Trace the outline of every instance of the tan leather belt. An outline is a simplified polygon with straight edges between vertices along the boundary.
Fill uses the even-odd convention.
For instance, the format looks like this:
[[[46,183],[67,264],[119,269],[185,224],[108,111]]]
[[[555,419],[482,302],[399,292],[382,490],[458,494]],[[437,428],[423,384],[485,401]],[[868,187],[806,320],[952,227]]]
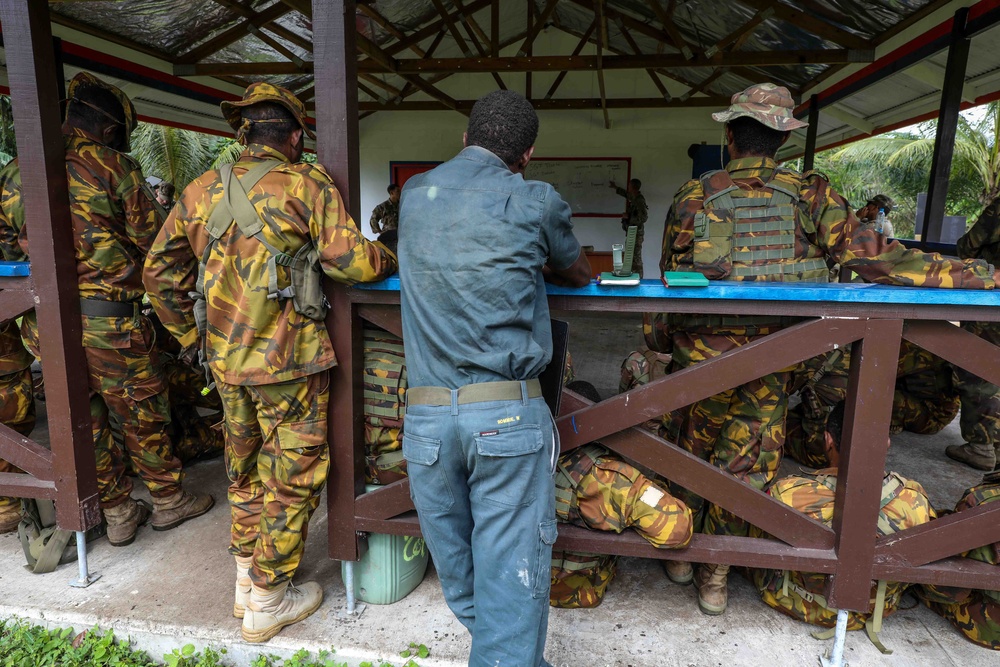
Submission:
[[[457,401],[459,405],[490,401],[511,400],[521,399],[521,383],[517,381],[502,381],[471,384],[457,389]],[[426,386],[424,387],[411,387],[406,392],[406,401],[408,405],[451,406],[451,390],[443,387]],[[539,379],[526,380],[528,398],[539,398],[542,394]]]

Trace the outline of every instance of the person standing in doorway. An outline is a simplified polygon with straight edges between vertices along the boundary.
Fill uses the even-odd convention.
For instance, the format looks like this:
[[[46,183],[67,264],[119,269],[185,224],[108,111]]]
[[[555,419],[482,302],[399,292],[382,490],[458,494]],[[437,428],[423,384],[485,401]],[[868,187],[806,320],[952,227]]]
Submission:
[[[629,182],[627,188],[621,188],[613,181],[609,182],[609,187],[614,188],[618,195],[626,198],[626,210],[621,222],[623,231],[627,231],[628,227],[633,226],[637,227],[636,239],[634,248],[632,269],[634,273],[638,273],[641,279],[643,273],[642,248],[644,237],[644,228],[648,218],[648,207],[644,196],[641,192],[641,180],[633,178]]]
[[[500,90],[480,98],[473,107],[464,139],[465,148],[453,159],[408,181],[401,200],[399,238],[402,322],[407,351],[409,385],[402,446],[422,531],[434,559],[448,606],[473,636],[469,665],[548,666],[543,657],[548,619],[551,547],[557,537],[553,477],[558,456],[553,420],[536,379],[552,358],[552,338],[543,275],[575,287],[589,284],[590,266],[572,230],[571,210],[550,184],[523,179],[538,132],[538,118],[530,103],[517,92]]]
[[[379,235],[394,230],[398,229],[399,211],[400,187],[394,183],[388,186],[387,190],[389,197],[387,200],[376,206],[372,213],[370,220],[370,225],[374,234]]]

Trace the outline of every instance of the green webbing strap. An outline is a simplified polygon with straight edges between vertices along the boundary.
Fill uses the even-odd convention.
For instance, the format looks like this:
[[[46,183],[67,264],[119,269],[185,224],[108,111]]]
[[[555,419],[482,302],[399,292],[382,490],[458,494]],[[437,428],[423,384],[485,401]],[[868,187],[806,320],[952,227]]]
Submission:
[[[800,200],[800,196],[799,189],[801,185],[801,177],[794,172],[784,169],[776,169],[773,173],[771,178],[765,185],[765,187],[784,194],[789,197],[789,201],[796,203]],[[780,175],[792,175],[795,179],[798,186],[793,189],[777,178]]]
[[[403,453],[400,451],[382,453],[376,457],[376,467],[383,470],[387,470],[401,465],[405,459]]]
[[[874,614],[865,623],[866,634],[875,647],[883,654],[889,655],[894,652],[884,646],[879,637],[882,628],[882,624],[885,601],[887,582],[881,579],[878,583],[876,597]]]
[[[827,270],[827,266],[825,260],[816,257],[815,259],[784,264],[775,264],[762,266],[734,267],[731,275],[738,276],[778,275],[785,274],[805,273],[813,271]]]
[[[820,630],[816,630],[810,633],[813,638],[822,641],[831,639],[835,636],[836,632],[836,627],[831,627]]]
[[[795,237],[791,234],[783,234],[763,236],[744,236],[737,234],[734,235],[733,244],[737,247],[751,247],[777,245],[776,246],[794,245]]]
[[[737,219],[755,219],[777,217],[785,219],[792,223],[792,227],[794,227],[794,221],[795,207],[791,205],[759,205],[765,203],[761,201],[757,206],[749,207],[743,207],[736,209],[734,217]]]
[[[60,529],[53,526],[42,530],[41,534],[36,543],[45,543],[31,571],[36,574],[53,572],[58,565],[70,540],[75,534],[71,531]]]
[[[793,211],[795,208],[792,202],[797,201],[797,197],[793,197],[785,190],[777,188],[774,188],[770,198],[770,207],[779,208],[787,208]]]
[[[557,518],[565,522],[569,520],[570,511],[573,507],[576,501],[573,480],[561,465],[557,467],[555,482],[555,507]]]
[[[227,164],[221,168],[220,173],[224,191],[222,200],[215,205],[206,224],[206,229],[210,238],[201,258],[196,289],[197,293],[204,295],[205,268],[213,248],[217,242],[226,232],[237,218],[232,207],[234,201],[238,206],[238,199],[233,200],[230,184],[233,180],[233,164]],[[247,189],[251,189],[272,169],[281,162],[274,160],[265,160],[251,168],[240,178],[235,179],[244,195]],[[257,234],[263,229],[263,222],[250,202],[248,197],[244,196],[244,202],[252,214],[253,218],[247,218],[242,224],[238,223],[245,236],[249,238],[255,234],[247,232],[255,226]],[[246,214],[246,208],[241,208],[242,213]],[[271,251],[270,247],[265,245]]]
[[[378,353],[380,352],[397,356],[402,361],[405,355],[403,345],[386,341],[381,339],[373,339],[366,336],[364,340],[365,353]]]
[[[751,233],[779,231],[793,231],[795,228],[795,221],[790,219],[755,222],[736,222],[734,226],[734,233],[741,235]]]
[[[586,561],[573,561],[568,559],[564,558],[559,560],[558,568],[563,571],[572,572],[576,572],[586,570],[595,569],[599,567],[601,563],[601,559],[597,559]]]
[[[794,248],[788,247],[783,248],[765,249],[741,251],[733,251],[731,256],[733,262],[743,262],[764,261],[786,259],[791,259],[795,257]]]

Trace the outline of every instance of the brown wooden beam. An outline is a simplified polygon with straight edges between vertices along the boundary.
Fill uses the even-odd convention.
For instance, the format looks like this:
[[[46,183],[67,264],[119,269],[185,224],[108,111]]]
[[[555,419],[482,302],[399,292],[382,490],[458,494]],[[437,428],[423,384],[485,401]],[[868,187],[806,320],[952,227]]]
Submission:
[[[596,28],[597,23],[596,20],[591,23],[586,32],[582,35],[580,40],[572,54],[574,56],[579,55],[589,40]],[[568,73],[567,71],[562,71],[558,75],[545,95],[545,99],[551,99]]]
[[[366,81],[383,89],[390,93],[394,97],[399,97],[403,91],[397,87],[382,80],[375,75],[364,73],[363,72],[358,74],[358,79]]]
[[[459,12],[455,14],[450,13],[444,6],[441,0],[432,0],[432,2],[448,28],[453,38],[466,57],[471,57],[472,53],[468,45],[462,37],[454,20]]]
[[[489,51],[487,47],[489,41],[472,16],[465,12],[461,0],[452,0],[462,14],[463,26],[470,40],[480,55],[485,57],[489,55]],[[507,86],[497,72],[491,72],[491,76],[497,84],[498,88],[502,90],[506,90]],[[479,35],[483,35],[483,40],[481,43]]]
[[[719,52],[728,50],[731,45],[736,50],[754,32],[759,25],[774,15],[774,5],[777,1],[772,1],[770,5],[759,11],[745,24],[728,35],[712,46],[705,50],[706,57],[710,57]]]
[[[313,71],[313,61],[304,61],[301,66],[293,62],[285,62],[272,62],[210,63],[174,64],[173,71],[174,76],[253,76],[286,75],[308,73]]]
[[[432,22],[415,32],[410,34],[406,39],[392,44],[386,45],[382,48],[390,55],[394,55],[409,48],[413,44],[418,44],[435,35],[443,28],[447,29],[448,27],[445,16],[452,19],[459,17],[460,11],[455,11],[444,16]],[[474,13],[489,6],[492,0],[476,0],[465,7],[465,12]]]
[[[683,102],[676,98],[668,101],[662,98],[607,98],[605,102],[606,109],[634,109],[723,107],[729,104],[729,98],[721,96],[695,97]],[[536,110],[598,110],[602,108],[600,98],[566,98],[534,98],[530,100]],[[404,111],[431,111],[453,109],[439,102],[428,100],[420,101],[404,101],[388,106],[367,102],[359,102],[359,108],[363,111],[395,110]],[[465,112],[471,109],[476,100],[453,100],[456,110]]]
[[[718,54],[712,58],[697,57],[691,61],[687,61],[677,54],[647,54],[614,56],[603,58],[602,65],[604,69],[637,69],[683,67],[727,67],[736,65],[755,66],[767,66],[840,63],[847,62],[870,62],[874,53],[870,50],[863,52],[840,49],[800,51],[743,52],[729,54]],[[510,72],[569,71],[593,71],[597,69],[598,56],[537,56],[527,57],[406,59],[398,61],[398,73],[428,73],[453,72],[488,73],[492,71]],[[371,60],[359,62],[359,68],[364,71],[384,71],[385,67]],[[206,68],[223,67],[219,65],[206,65]],[[256,65],[249,64],[242,67],[251,68]]]
[[[646,72],[663,97],[667,100],[671,99],[671,95],[660,79],[654,68],[647,68]],[[632,50],[634,54],[638,55],[642,53],[640,48],[625,25],[622,22],[619,26],[620,31]]]
[[[522,56],[528,53],[533,43],[544,27],[546,22],[553,12],[558,4],[559,0],[549,0],[541,13],[533,23],[531,27],[528,31],[528,35],[518,50],[516,55]],[[529,0],[529,6],[533,6],[533,0]]]
[[[211,39],[179,56],[174,62],[184,64],[196,63],[234,43],[250,33],[252,27],[260,27],[290,12],[290,7],[277,3],[256,14],[254,19],[247,19]]]
[[[659,0],[647,0],[647,3],[660,21],[669,38],[669,40],[681,53],[688,60],[694,59],[694,53],[686,41],[677,28],[673,20],[672,12],[668,12],[662,5]]]
[[[499,35],[500,9],[499,0],[493,0],[490,2],[491,20],[491,40],[490,38],[492,57],[499,57],[500,53],[499,46]]]
[[[305,50],[312,52],[312,42],[302,36],[297,34],[270,20],[263,24],[258,23],[258,13],[246,4],[246,0],[242,2],[235,0],[213,0],[217,3],[227,7],[254,23],[258,29],[266,25],[268,30],[289,42],[296,45]]]
[[[383,29],[398,40],[404,40],[407,36],[397,28],[376,9],[368,4],[359,3],[357,8]],[[408,47],[419,57],[423,57],[427,54],[420,47],[415,44]]]
[[[78,20],[51,11],[51,22],[82,33],[91,35],[107,41],[165,61],[171,61],[171,56],[165,52],[108,31],[100,29]]]
[[[598,31],[599,37],[597,53],[597,74],[600,98],[600,106],[602,111],[605,129],[610,129],[610,119],[607,104],[606,88],[603,65],[603,52],[608,43],[607,19],[604,12],[604,0],[595,0],[595,19],[599,26]]]
[[[715,70],[701,82],[687,91],[680,97],[681,101],[686,101],[696,94],[707,91],[711,85],[714,82],[728,71],[728,68],[720,67]]]
[[[808,12],[799,10],[790,5],[770,0],[736,0],[741,4],[759,11],[772,7],[775,13],[775,17],[832,42],[851,49],[872,49],[872,43],[869,39],[859,36],[828,23]]]

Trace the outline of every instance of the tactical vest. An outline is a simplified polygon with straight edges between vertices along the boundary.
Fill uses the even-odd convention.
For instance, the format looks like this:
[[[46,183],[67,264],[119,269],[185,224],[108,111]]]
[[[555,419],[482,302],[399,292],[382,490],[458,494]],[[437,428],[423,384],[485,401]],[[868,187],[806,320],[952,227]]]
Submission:
[[[406,464],[402,454],[402,437],[407,381],[406,364],[402,339],[386,331],[366,326],[363,333],[363,409],[365,421],[365,441],[368,483],[388,483],[406,474]]]
[[[830,607],[824,595],[828,577],[822,574],[760,569],[752,569],[752,579],[766,604],[792,617],[810,624],[833,628],[836,624],[838,610]],[[936,516],[925,493],[919,483],[904,478],[895,473],[889,473],[884,477],[877,526],[878,536],[885,536],[929,521]],[[787,477],[777,481],[768,493],[785,504],[827,525],[832,523],[836,488],[836,469],[819,470],[815,475]],[[878,638],[883,617],[895,612],[908,584],[881,581],[873,586],[868,613],[849,612],[848,630],[865,629],[872,642],[883,652],[888,652]],[[765,536],[761,530],[752,526],[751,535],[757,537]],[[822,632],[814,634],[819,639],[833,634]]]
[[[829,271],[824,258],[801,259],[796,257],[795,246],[796,216],[802,179],[797,173],[779,168],[761,190],[745,191],[735,184],[727,170],[716,170],[702,175],[701,180],[704,195],[702,210],[695,214],[693,259],[695,269],[711,279],[781,282],[828,282]],[[811,221],[804,220],[807,233],[814,233]]]

